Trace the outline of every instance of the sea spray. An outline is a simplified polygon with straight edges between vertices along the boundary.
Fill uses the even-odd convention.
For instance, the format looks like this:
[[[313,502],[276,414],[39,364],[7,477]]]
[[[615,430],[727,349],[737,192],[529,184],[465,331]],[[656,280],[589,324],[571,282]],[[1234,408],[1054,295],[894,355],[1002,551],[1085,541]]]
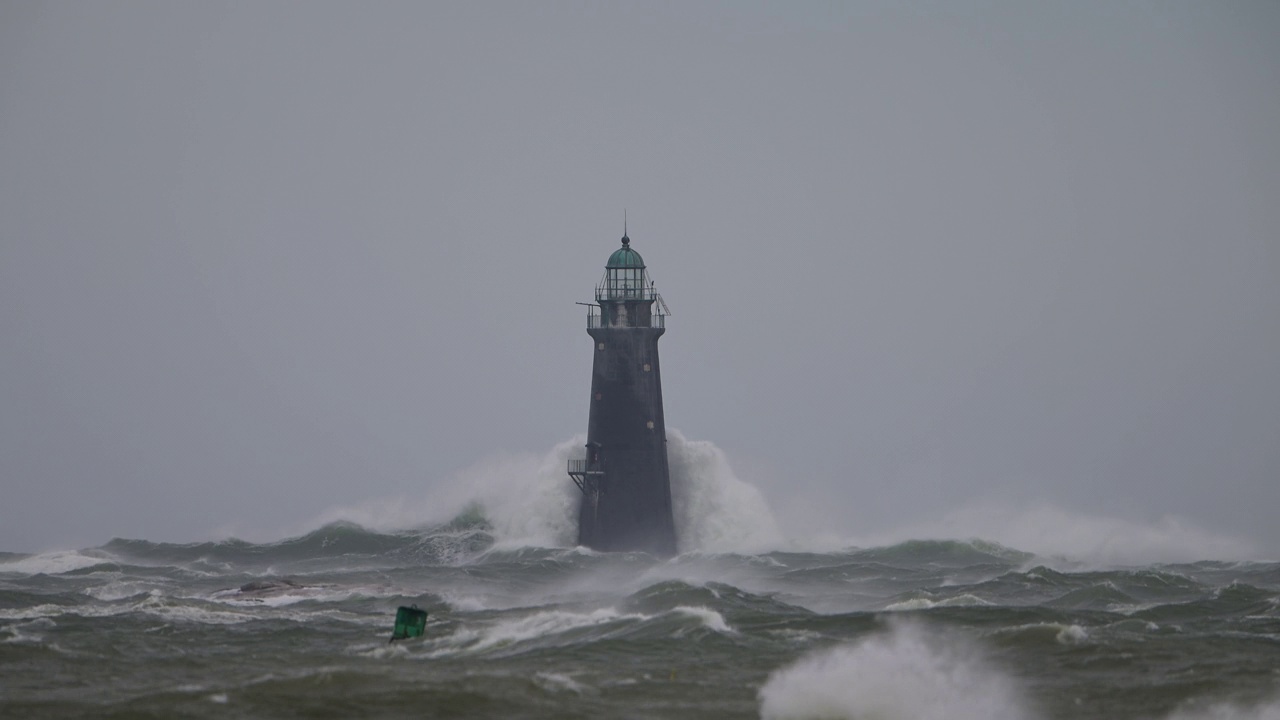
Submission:
[[[472,475],[468,485],[475,493],[474,498],[483,508],[493,526],[498,545],[511,547],[522,546],[564,547],[576,544],[579,492],[566,474],[568,460],[583,455],[584,435],[558,444],[534,465],[510,463],[500,468],[501,472],[489,471]]]
[[[576,542],[576,515],[578,492],[565,473],[568,458],[581,456],[585,436],[578,436],[558,444],[544,454],[524,453],[499,453],[458,471],[445,482],[434,483],[415,496],[371,499],[352,505],[332,508],[309,522],[308,528],[343,521],[384,532],[415,528],[431,532],[446,523],[456,525],[463,519],[478,520],[489,526],[500,546],[568,547]]]
[[[782,539],[772,513],[759,490],[735,476],[723,452],[711,442],[689,440],[676,430],[668,429],[668,453],[678,545],[681,552],[751,552],[778,547]],[[560,443],[534,463],[532,456],[501,457],[467,469],[457,480],[466,491],[456,495],[482,507],[500,546],[530,545],[563,547],[575,545],[579,494],[566,473],[567,460],[584,456],[582,436]]]
[[[779,547],[782,539],[772,513],[759,490],[735,476],[724,453],[711,442],[686,439],[678,430],[668,429],[668,453],[678,548],[682,552],[751,552]],[[508,463],[500,474],[488,469],[465,476],[494,527],[500,545],[536,544],[547,546],[575,545],[579,494],[565,472],[568,459],[583,457],[582,437],[561,443],[544,456],[533,471]]]
[[[724,453],[711,442],[690,440],[677,431],[668,430],[668,455],[671,474],[673,501],[679,548],[682,552],[698,551],[747,553],[778,548],[783,541],[773,514],[760,491],[734,474]]]
[[[889,532],[866,534],[848,541],[849,545],[868,546],[892,544],[915,538],[981,538],[1035,554],[1041,564],[1074,569],[1086,567],[1102,568],[1153,563],[1193,562],[1208,559],[1241,559],[1259,557],[1258,549],[1246,541],[1208,531],[1180,518],[1169,516],[1146,522],[1112,516],[1083,513],[1045,503],[1020,504],[998,501],[976,500],[951,510],[941,517],[914,522],[905,522]]]
[[[584,457],[584,435],[560,443],[544,454],[499,454],[458,472],[450,481],[425,494],[421,499],[375,499],[353,506],[332,509],[312,521],[310,527],[345,520],[385,532],[410,527],[428,527],[478,511],[491,526],[498,547],[571,547],[577,542],[577,516],[580,494],[566,473],[568,459]],[[668,451],[678,546],[680,552],[750,552],[777,548],[783,541],[772,513],[759,489],[735,476],[723,452],[711,442],[686,439],[680,432],[668,429]]]
[[[792,720],[826,718],[875,718],[879,720],[1009,720],[1030,718],[1020,691],[1010,678],[994,669],[975,646],[954,638],[944,641],[917,624],[896,621],[887,633],[876,635],[854,644],[814,652],[772,674],[759,692],[761,716],[767,720]]]
[[[1043,504],[1025,506],[977,500],[934,520],[906,524],[891,532],[818,540],[820,528],[808,528],[789,544],[812,550],[836,550],[853,546],[890,545],[914,538],[981,538],[1035,553],[1042,564],[1075,568],[1193,561],[1206,558],[1237,559],[1258,556],[1255,548],[1242,541],[1212,534],[1171,516],[1149,523],[1079,513]],[[428,528],[479,508],[500,547],[571,547],[576,544],[579,492],[565,472],[569,458],[583,458],[585,435],[561,442],[545,453],[498,454],[464,469],[416,497],[372,499],[353,506],[335,508],[311,520],[299,533],[340,519],[383,532],[413,527]],[[736,476],[724,452],[712,442],[688,439],[679,431],[668,428],[668,455],[679,552],[748,553],[781,548],[784,541],[773,513],[758,488]],[[59,562],[89,562],[74,553]]]

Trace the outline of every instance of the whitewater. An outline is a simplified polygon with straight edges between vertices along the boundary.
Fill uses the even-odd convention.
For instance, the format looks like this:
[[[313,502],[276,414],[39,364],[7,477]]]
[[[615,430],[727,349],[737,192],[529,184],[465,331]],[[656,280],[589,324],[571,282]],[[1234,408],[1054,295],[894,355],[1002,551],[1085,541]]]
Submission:
[[[600,554],[573,546],[576,491],[563,469],[583,441],[569,440],[546,454],[499,457],[463,472],[456,483],[414,501],[391,497],[332,511],[283,540],[168,543],[119,538],[96,548],[34,554],[0,553],[0,717],[44,718],[103,717],[853,718],[882,720],[1108,718],[1280,720],[1280,564],[1249,556],[1250,549],[1168,519],[1147,528],[1048,508],[969,507],[932,525],[863,540],[785,537],[759,490],[736,477],[720,449],[670,432],[669,444],[680,554],[669,560],[641,554]],[[413,604],[430,612],[425,638],[388,643],[396,606]]]

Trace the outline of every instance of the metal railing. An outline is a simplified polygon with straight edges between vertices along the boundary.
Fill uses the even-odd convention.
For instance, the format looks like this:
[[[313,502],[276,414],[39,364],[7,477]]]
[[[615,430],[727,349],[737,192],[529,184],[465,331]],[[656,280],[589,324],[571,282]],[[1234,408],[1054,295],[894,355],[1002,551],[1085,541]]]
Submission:
[[[586,459],[568,459],[568,472],[570,475],[579,474],[603,474],[603,468],[599,462],[592,463]]]
[[[589,313],[587,319],[587,329],[595,329],[609,327],[646,327],[665,328],[665,315],[658,313],[653,313],[649,316],[650,324],[646,325],[615,325],[611,326],[604,323],[601,315],[594,313]]]
[[[658,294],[653,286],[620,286],[616,285],[610,286],[609,282],[602,282],[596,286],[595,294],[598,301],[651,301],[657,299]]]
[[[603,491],[604,472],[602,463],[598,460],[593,462],[586,459],[568,459],[568,474],[578,488],[584,495],[597,500]]]

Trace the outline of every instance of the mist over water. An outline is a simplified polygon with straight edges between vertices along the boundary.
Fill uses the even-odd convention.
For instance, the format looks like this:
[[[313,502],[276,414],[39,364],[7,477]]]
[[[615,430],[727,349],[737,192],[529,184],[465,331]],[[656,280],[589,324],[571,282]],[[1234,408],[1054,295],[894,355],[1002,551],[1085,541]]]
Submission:
[[[680,555],[664,560],[641,553],[597,553],[574,546],[578,491],[564,474],[566,460],[581,453],[583,438],[570,439],[541,454],[494,456],[459,473],[448,490],[413,499],[378,499],[328,512],[299,535],[264,543],[229,540],[178,544],[118,539],[100,547],[35,555],[0,554],[0,667],[6,668],[0,715],[55,718],[114,713],[211,717],[322,713],[340,705],[366,717],[426,714],[484,717],[708,717],[1046,720],[1103,717],[1139,720],[1275,720],[1280,712],[1280,566],[1243,555],[1249,548],[1168,519],[1146,526],[1043,507],[972,506],[877,539],[842,539],[822,527],[790,535],[781,530],[759,489],[741,480],[716,445],[668,433]],[[431,613],[426,638],[387,645],[391,616],[403,604],[417,604]],[[100,678],[102,663],[112,663],[111,680],[68,688],[58,677]]]
[[[1041,503],[1022,505],[984,501],[963,505],[932,521],[908,523],[890,533],[876,538],[875,542],[890,542],[925,536],[957,538],[980,537],[1041,555],[1100,566],[1132,565],[1156,562],[1186,562],[1209,559],[1261,559],[1257,546],[1245,540],[1208,531],[1182,518],[1167,515],[1147,524],[1110,516],[1075,512]]]
[[[822,526],[792,517],[791,526],[782,526],[759,488],[739,478],[725,452],[710,441],[688,439],[679,430],[668,429],[668,453],[679,552],[750,553],[786,549],[821,552],[893,544],[918,539],[981,539],[1032,553],[1048,565],[1101,568],[1151,563],[1267,559],[1252,542],[1206,530],[1183,518],[1168,515],[1145,523],[1114,516],[1085,513],[1043,503],[1018,503],[984,499],[966,503],[938,515],[883,519],[877,532],[849,526]],[[474,464],[420,496],[371,499],[353,506],[337,507],[291,529],[297,535],[331,522],[345,521],[381,531],[403,530],[441,523],[469,510],[480,513],[492,524],[495,540],[501,546],[571,547],[576,544],[579,494],[564,472],[568,459],[582,457],[585,436],[576,436],[543,453],[499,454]]]

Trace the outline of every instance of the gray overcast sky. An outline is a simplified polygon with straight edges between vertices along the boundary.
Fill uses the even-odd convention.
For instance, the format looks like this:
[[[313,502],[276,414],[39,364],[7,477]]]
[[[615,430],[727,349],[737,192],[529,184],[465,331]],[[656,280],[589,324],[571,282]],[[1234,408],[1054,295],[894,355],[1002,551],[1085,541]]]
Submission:
[[[0,18],[0,551],[95,545],[115,536],[198,541],[230,526],[269,539],[336,506],[427,491],[495,455],[542,452],[586,429],[591,352],[581,312],[629,213],[631,237],[675,313],[662,344],[667,424],[723,447],[738,474],[759,486],[785,522],[854,535],[921,523],[974,503],[999,502],[1152,524],[1167,516],[1280,553],[1280,3],[1271,2],[851,3],[3,3]]]

